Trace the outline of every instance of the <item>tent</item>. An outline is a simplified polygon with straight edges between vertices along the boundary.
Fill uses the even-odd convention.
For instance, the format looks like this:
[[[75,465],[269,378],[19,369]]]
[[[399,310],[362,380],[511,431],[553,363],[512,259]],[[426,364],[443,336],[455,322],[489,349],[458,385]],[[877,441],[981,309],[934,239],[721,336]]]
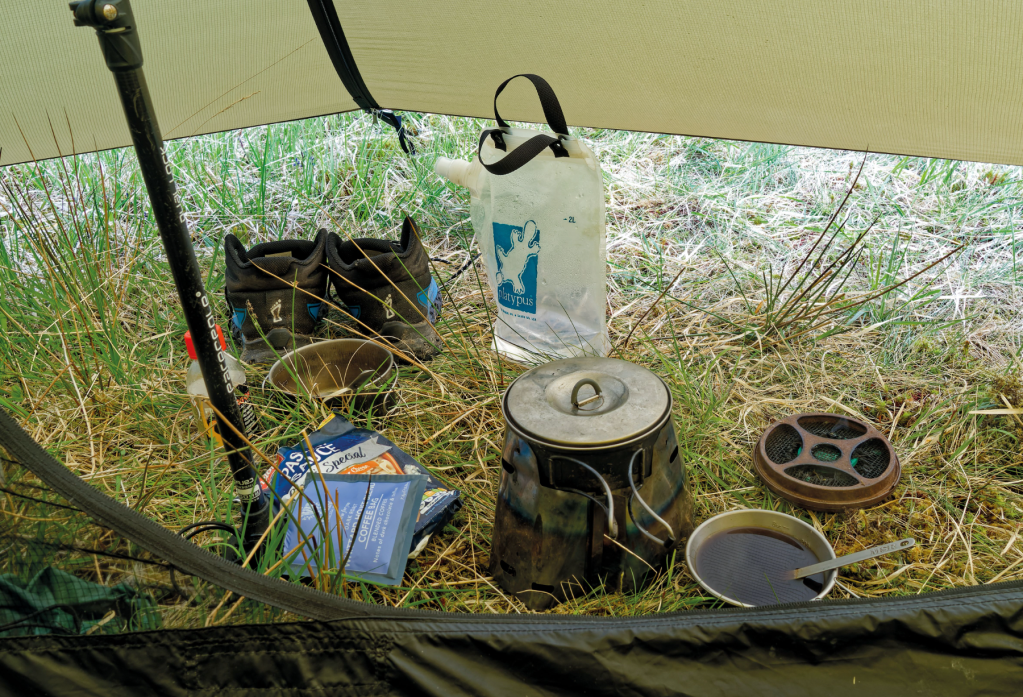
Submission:
[[[187,4],[139,0],[134,5],[145,49],[147,76],[166,139],[359,109],[364,106],[491,118],[493,89],[511,74],[536,72],[552,83],[571,125],[669,133],[1023,165],[1023,8],[1009,0],[831,3],[797,0],[766,4],[740,0],[651,0],[641,3],[591,2],[525,2],[508,9],[485,1],[336,3],[326,0],[266,0],[258,4],[231,0]],[[95,37],[72,26],[63,2],[28,3],[2,0],[5,34],[0,49],[4,77],[0,92],[0,165],[130,144],[110,75],[95,57]],[[543,116],[528,83],[516,80],[501,96],[505,118],[541,122]],[[335,66],[352,73],[343,84]]]
[[[862,3],[840,8],[795,1],[773,6],[734,2],[495,6],[483,3],[334,5],[331,1],[187,4],[136,0],[155,105],[169,138],[357,109],[392,109],[488,116],[493,86],[513,72],[536,72],[552,80],[574,125],[674,133],[1023,164],[1023,146],[1014,126],[1021,94],[1018,59],[1023,11],[1006,2],[987,5]],[[618,619],[449,615],[365,605],[259,576],[206,553],[79,480],[0,413],[0,446],[62,498],[64,508],[86,513],[171,566],[207,579],[235,593],[312,618],[314,622],[75,636],[26,636],[0,639],[0,690],[14,694],[260,693],[457,694],[816,694],[820,691],[1016,695],[1023,670],[1023,584],[1009,583],[894,599],[842,601]],[[129,144],[111,79],[98,59],[92,32],[73,30],[64,5],[29,6],[3,1],[9,29],[2,47],[5,113],[0,116],[1,165]],[[525,84],[508,88],[506,116],[539,122],[535,99]]]

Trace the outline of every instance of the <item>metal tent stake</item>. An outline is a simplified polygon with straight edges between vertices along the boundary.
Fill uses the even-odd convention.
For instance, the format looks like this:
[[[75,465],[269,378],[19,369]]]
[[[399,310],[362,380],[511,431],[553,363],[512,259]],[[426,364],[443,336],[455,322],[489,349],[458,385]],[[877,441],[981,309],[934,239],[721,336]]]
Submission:
[[[269,504],[259,485],[249,449],[238,433],[245,434],[245,426],[235,396],[226,361],[218,340],[213,313],[180,204],[142,68],[143,61],[140,43],[129,0],[84,0],[69,3],[77,25],[95,28],[108,67],[113,73],[160,234],[212,405],[231,422],[218,424],[235,482],[235,493],[241,503],[243,540],[246,551],[252,551],[269,524]]]

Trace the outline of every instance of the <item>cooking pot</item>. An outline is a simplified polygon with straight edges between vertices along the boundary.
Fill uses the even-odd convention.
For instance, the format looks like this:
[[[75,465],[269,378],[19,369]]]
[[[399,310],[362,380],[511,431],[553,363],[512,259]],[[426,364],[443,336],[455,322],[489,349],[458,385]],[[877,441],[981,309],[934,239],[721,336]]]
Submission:
[[[533,610],[545,609],[554,603],[602,584],[610,590],[634,590],[663,565],[669,554],[684,542],[693,529],[693,509],[671,415],[672,397],[665,383],[649,370],[626,361],[604,358],[572,358],[544,364],[519,376],[503,394],[502,405],[506,429],[492,543],[490,570],[497,583]]]

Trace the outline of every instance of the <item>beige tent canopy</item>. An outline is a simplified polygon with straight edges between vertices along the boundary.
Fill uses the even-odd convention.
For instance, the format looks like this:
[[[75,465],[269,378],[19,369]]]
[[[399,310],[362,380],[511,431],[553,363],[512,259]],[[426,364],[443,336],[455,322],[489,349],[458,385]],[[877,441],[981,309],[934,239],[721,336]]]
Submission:
[[[1023,4],[1015,0],[860,0],[856,2],[717,0],[646,0],[642,2],[527,0],[508,7],[483,0],[337,2],[334,7],[357,70],[376,103],[383,108],[492,118],[494,89],[505,77],[526,72],[543,75],[556,90],[570,125],[649,131],[1004,163],[1023,164]],[[309,7],[303,0],[134,0],[146,63],[145,70],[166,139],[351,110],[359,107],[340,80]],[[130,144],[115,88],[90,32],[76,29],[62,0],[0,0],[4,31],[0,44],[0,165]],[[500,98],[504,117],[538,122],[543,116],[528,81],[514,81]]]

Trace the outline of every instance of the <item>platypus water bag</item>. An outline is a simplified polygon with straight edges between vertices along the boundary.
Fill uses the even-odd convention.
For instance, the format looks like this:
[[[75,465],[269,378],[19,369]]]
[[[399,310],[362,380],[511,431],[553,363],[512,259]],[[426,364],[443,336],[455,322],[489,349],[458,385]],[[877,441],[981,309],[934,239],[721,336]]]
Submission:
[[[514,360],[539,363],[557,357],[605,356],[609,348],[606,330],[606,243],[604,194],[601,168],[594,154],[583,141],[570,137],[561,107],[550,85],[537,75],[516,75],[502,83],[495,94],[495,115],[499,128],[485,130],[480,137],[477,155],[472,162],[439,158],[435,170],[450,181],[469,188],[471,195],[471,218],[497,305],[497,318],[494,329],[494,349]],[[527,77],[536,87],[552,136],[528,130],[510,128],[497,111],[497,97],[512,78]]]

